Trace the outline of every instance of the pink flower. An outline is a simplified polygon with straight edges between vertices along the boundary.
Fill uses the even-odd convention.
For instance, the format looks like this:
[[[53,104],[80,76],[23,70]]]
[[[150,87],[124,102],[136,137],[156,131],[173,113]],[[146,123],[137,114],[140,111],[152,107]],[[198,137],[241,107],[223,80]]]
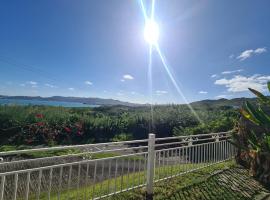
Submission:
[[[70,133],[71,131],[71,129],[67,127],[64,128],[66,132]]]
[[[77,135],[80,136],[83,134],[81,131],[77,131]]]

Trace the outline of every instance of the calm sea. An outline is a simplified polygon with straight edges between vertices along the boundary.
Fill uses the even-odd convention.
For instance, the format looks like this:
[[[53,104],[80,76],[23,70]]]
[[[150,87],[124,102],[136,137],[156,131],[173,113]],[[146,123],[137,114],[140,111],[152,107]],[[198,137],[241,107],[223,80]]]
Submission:
[[[100,107],[97,105],[90,105],[81,103],[71,102],[52,101],[45,101],[33,100],[29,100],[11,99],[0,99],[0,105],[39,105],[54,106],[71,107]]]

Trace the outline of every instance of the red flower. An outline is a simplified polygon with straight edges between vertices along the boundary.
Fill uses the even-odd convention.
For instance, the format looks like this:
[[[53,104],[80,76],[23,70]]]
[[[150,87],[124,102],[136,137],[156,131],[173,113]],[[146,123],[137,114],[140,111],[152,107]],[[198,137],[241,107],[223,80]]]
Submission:
[[[38,126],[43,126],[44,124],[44,122],[40,122],[36,123]]]
[[[66,132],[70,133],[71,131],[71,129],[67,127],[64,128]]]
[[[43,114],[36,114],[36,118],[43,118],[44,117]]]
[[[34,141],[31,139],[29,139],[25,141],[29,144],[30,144]]]

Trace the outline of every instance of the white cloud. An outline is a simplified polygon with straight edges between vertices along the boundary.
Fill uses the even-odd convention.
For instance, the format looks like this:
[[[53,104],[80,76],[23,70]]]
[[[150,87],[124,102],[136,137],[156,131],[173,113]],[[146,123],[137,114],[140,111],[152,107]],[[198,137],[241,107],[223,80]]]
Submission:
[[[27,83],[31,85],[37,85],[37,82],[33,81],[28,81]]]
[[[252,56],[253,52],[253,50],[246,50],[240,54],[240,55],[236,58],[242,61]]]
[[[57,87],[51,84],[45,83],[47,84],[44,84],[46,87],[55,88]]]
[[[262,48],[257,48],[254,52],[254,53],[259,54],[267,52],[266,48],[264,47]]]
[[[217,74],[213,74],[212,76],[211,74],[211,78],[215,78],[219,76]]]
[[[197,93],[202,94],[208,94],[208,92],[206,91],[200,91]]]
[[[84,83],[87,85],[92,85],[94,84],[90,81],[85,81]]]
[[[123,79],[119,80],[122,82],[125,82],[125,80]]]
[[[133,76],[129,74],[125,74],[124,76],[123,74],[123,77],[122,81],[123,79],[128,80],[133,80],[135,78]]]
[[[125,95],[121,92],[118,92],[117,94],[118,96],[122,96]]]
[[[134,91],[132,91],[131,94],[133,95],[138,94]]]
[[[71,87],[72,88],[68,88],[68,90],[72,91],[76,90],[75,89]]]
[[[237,75],[230,79],[223,78],[223,79],[216,80],[215,83],[217,85],[224,85],[227,89],[229,92],[243,92],[248,90],[248,88],[252,88],[262,92],[266,90],[267,88],[267,82],[270,81],[270,76],[264,76],[256,74],[255,75],[248,77],[240,75]]]
[[[226,95],[222,94],[224,95],[219,95],[214,98],[219,99],[225,98],[226,99],[227,99],[231,97],[233,95]]]
[[[238,73],[243,71],[243,69],[238,69],[240,70],[227,71],[222,72],[222,74],[227,74]]]
[[[266,47],[261,47],[263,48],[258,48],[253,50],[253,49],[246,50],[241,53],[237,58],[238,59],[242,61],[254,55],[263,53],[267,52],[267,51]]]
[[[232,54],[228,57],[231,59],[235,58],[234,57],[234,54]]]
[[[156,90],[156,95],[163,95],[169,93],[167,91],[163,90]]]

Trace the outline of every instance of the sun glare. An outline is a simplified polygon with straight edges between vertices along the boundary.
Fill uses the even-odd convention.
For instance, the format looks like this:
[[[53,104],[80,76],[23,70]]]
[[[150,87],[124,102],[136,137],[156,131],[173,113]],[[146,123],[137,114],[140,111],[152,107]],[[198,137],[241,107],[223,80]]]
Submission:
[[[153,20],[147,20],[145,24],[144,33],[144,37],[147,42],[151,45],[156,44],[158,40],[159,36],[159,28],[157,23]]]

